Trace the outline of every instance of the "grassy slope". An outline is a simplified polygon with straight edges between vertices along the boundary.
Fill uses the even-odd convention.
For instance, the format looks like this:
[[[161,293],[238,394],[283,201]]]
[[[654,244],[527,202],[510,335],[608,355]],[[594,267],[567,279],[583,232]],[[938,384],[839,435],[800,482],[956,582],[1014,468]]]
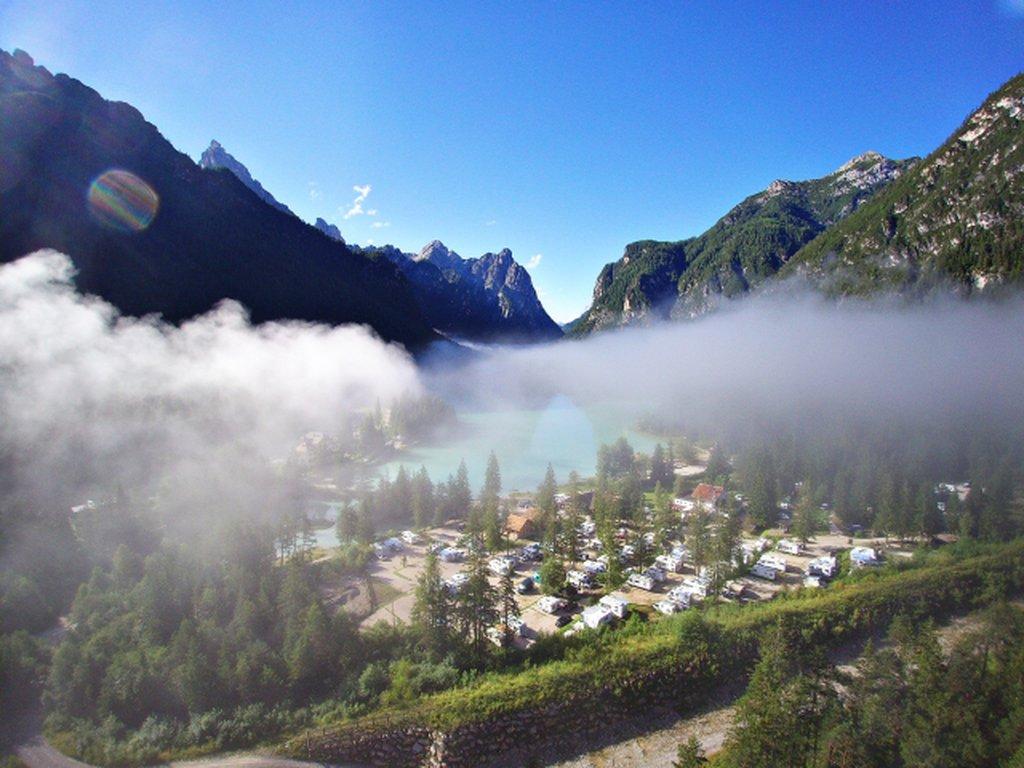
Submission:
[[[765,628],[783,620],[797,626],[809,641],[833,645],[885,624],[894,615],[902,612],[934,616],[978,606],[1024,588],[1024,541],[1017,541],[959,559],[948,553],[934,554],[925,565],[886,573],[868,574],[826,590],[802,592],[761,605],[715,607],[702,617],[694,612],[605,634],[568,651],[564,658],[520,671],[488,674],[471,685],[427,697],[406,709],[384,710],[362,719],[339,723],[329,728],[362,730],[400,725],[420,725],[446,730],[499,715],[571,700],[585,706],[599,694],[603,703],[610,698],[629,701],[637,675],[664,674],[684,669],[693,686],[687,686],[694,703],[712,685],[746,668],[755,658],[758,638]],[[284,753],[306,754],[304,737],[283,746]],[[309,737],[315,741],[325,730],[319,729]]]

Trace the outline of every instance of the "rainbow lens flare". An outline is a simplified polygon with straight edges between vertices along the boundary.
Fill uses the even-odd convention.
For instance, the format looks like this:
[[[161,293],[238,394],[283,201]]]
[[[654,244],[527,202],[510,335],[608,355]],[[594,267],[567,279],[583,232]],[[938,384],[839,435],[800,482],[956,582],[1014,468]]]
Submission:
[[[155,218],[159,205],[159,198],[154,189],[136,175],[121,169],[111,169],[98,176],[90,185],[87,197],[90,212],[94,219],[101,224],[116,230],[133,233],[145,230]]]

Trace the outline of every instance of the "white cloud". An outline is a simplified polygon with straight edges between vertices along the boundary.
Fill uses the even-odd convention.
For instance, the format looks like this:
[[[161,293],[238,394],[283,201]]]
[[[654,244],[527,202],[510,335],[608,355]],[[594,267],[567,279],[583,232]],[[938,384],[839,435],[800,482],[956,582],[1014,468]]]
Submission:
[[[491,227],[496,225],[497,221],[493,219],[484,222],[484,226]]]
[[[378,221],[372,223],[371,227],[375,229],[379,229],[388,227],[392,226],[390,221]]]
[[[369,216],[376,216],[378,212],[377,209],[370,209],[366,211],[366,215]]]
[[[322,195],[317,183],[311,180],[308,184],[308,193],[311,200],[315,201],[320,199]]]
[[[528,260],[525,265],[527,269],[533,269],[539,266],[543,258],[543,254],[537,253]]]
[[[168,522],[181,530],[194,521],[203,530],[233,515],[260,515],[252,489],[261,488],[269,459],[288,457],[297,440],[311,429],[339,435],[368,408],[420,390],[416,364],[397,346],[384,343],[364,326],[282,321],[252,325],[242,305],[230,300],[176,327],[154,318],[126,318],[105,301],[76,292],[70,258],[45,250],[0,267],[0,376],[0,455],[24,457],[24,464],[3,478],[17,478],[20,496],[37,499],[74,498],[101,483],[111,490],[118,485],[163,487],[161,504],[168,504]],[[202,505],[194,503],[193,490],[205,499]]]
[[[343,219],[349,219],[355,216],[362,215],[376,215],[375,209],[370,212],[365,212],[362,206],[372,190],[372,185],[368,184],[364,185],[357,185],[353,186],[353,190],[358,194],[348,209],[343,214]]]

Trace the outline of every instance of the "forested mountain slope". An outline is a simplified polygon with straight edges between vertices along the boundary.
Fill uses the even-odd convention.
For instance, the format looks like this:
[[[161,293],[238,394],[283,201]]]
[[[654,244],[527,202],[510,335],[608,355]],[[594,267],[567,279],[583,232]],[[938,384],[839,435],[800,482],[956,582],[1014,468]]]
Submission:
[[[374,254],[356,253],[296,218],[265,203],[228,171],[203,169],[175,148],[130,105],[107,101],[77,80],[36,67],[26,53],[0,53],[0,260],[5,263],[46,246],[69,254],[77,270],[76,285],[83,292],[97,294],[131,316],[157,313],[174,323],[207,311],[222,299],[235,299],[246,306],[254,320],[297,319],[330,323],[365,323],[385,338],[418,348],[437,338],[420,312],[407,281],[389,260]]]
[[[592,307],[573,326],[573,333],[582,334],[605,327],[702,313],[718,296],[730,297],[744,293],[774,274],[802,247],[826,229],[847,216],[913,165],[915,159],[894,161],[871,151],[855,158],[824,178],[802,181],[775,180],[766,190],[746,198],[701,236],[676,242],[642,241],[629,244],[620,260],[604,267],[596,282]]]
[[[923,291],[939,286],[952,287],[965,293],[989,290],[1020,279],[1024,262],[1024,75],[1017,75],[989,97],[942,146],[862,208],[806,246],[792,260],[785,272],[801,272],[811,277],[831,294],[859,294],[884,290]]]

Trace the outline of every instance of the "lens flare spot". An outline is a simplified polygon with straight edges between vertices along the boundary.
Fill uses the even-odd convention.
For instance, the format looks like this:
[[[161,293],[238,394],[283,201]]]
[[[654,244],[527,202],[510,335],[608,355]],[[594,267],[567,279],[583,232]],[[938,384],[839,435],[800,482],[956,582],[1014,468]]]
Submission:
[[[155,218],[159,205],[159,198],[154,189],[136,175],[122,169],[111,169],[98,176],[90,185],[87,197],[90,213],[96,221],[105,226],[124,232],[139,232],[145,230]]]

